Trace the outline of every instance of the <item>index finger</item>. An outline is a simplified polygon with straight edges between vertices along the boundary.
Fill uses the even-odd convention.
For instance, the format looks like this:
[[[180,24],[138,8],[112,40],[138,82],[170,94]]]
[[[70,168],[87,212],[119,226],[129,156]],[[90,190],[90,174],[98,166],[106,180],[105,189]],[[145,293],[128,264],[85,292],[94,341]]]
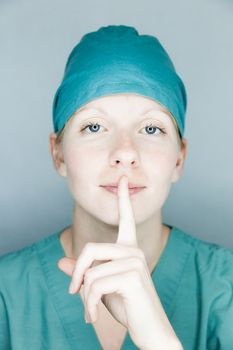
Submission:
[[[119,226],[118,235],[116,243],[129,245],[137,247],[138,245],[137,243],[136,228],[133,210],[131,203],[130,198],[128,187],[128,180],[125,175],[120,178],[118,185],[118,191],[117,195],[118,197],[119,219]]]

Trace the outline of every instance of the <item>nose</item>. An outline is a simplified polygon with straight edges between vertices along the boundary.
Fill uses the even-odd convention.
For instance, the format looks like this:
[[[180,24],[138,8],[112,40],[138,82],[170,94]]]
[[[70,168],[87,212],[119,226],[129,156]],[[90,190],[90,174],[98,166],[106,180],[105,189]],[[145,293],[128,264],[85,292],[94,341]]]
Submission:
[[[111,166],[121,166],[125,168],[128,167],[138,167],[139,165],[139,156],[136,148],[134,144],[131,139],[127,136],[122,136],[124,137],[120,137],[116,145],[110,155],[110,162]]]

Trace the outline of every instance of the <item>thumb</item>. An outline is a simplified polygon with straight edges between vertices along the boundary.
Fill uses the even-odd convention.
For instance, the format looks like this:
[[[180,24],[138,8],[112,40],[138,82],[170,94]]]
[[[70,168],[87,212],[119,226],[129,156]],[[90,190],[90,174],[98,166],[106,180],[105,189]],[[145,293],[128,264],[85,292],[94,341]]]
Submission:
[[[72,258],[64,257],[60,259],[57,264],[60,270],[67,274],[67,275],[72,276],[76,263],[76,259]]]

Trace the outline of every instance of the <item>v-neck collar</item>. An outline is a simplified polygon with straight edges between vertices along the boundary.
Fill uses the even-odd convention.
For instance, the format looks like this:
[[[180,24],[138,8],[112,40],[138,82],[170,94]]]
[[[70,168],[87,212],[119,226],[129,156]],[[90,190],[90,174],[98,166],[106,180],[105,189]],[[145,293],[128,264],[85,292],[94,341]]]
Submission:
[[[81,298],[79,294],[72,295],[68,293],[70,281],[70,277],[65,274],[58,268],[57,264],[60,259],[65,256],[65,253],[60,240],[60,236],[63,230],[51,235],[40,241],[35,245],[48,288],[48,293],[52,301],[64,330],[70,349],[76,350],[80,343],[81,348],[94,349],[101,349],[101,345],[96,334],[94,327],[90,324],[86,324],[84,317],[84,307]],[[166,244],[157,264],[151,275],[156,290],[159,296],[168,318],[171,316],[171,308],[186,262],[191,250],[192,246],[189,241],[188,236],[178,229],[174,227],[172,227]],[[120,349],[125,350],[136,349],[132,341],[128,332]]]

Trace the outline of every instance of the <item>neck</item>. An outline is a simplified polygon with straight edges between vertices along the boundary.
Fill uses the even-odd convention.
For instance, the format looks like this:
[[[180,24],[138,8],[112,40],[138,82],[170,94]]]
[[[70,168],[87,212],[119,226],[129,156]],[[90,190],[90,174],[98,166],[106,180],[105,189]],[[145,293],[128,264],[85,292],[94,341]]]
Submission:
[[[78,258],[87,242],[106,243],[115,243],[117,238],[118,230],[118,226],[113,226],[100,221],[99,221],[81,208],[74,205],[73,216],[73,224],[64,231],[61,236],[61,243],[67,257]],[[137,225],[136,227],[138,246],[144,253],[150,273],[152,272],[156,265],[166,244],[170,230],[167,226],[163,225],[161,221],[161,212],[159,211],[146,221]]]

